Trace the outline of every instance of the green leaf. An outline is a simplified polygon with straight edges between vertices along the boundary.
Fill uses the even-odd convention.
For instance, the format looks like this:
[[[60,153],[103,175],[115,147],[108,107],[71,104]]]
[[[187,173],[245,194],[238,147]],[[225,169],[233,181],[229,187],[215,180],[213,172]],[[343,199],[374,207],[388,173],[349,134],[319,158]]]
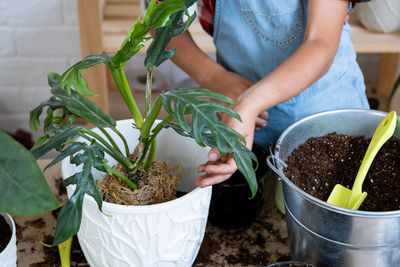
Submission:
[[[51,91],[53,95],[54,95],[62,100],[69,111],[75,115],[91,123],[97,127],[108,127],[112,128],[116,126],[116,122],[108,115],[97,105],[93,102],[81,95],[72,90],[69,95],[65,90],[54,88]]]
[[[254,161],[258,164],[257,158],[254,153],[249,150],[241,143],[234,143],[233,145],[234,159],[239,171],[240,171],[245,178],[247,182],[252,193],[252,197],[254,197],[257,192],[258,188],[257,180],[255,172],[255,170],[258,167],[254,168],[253,167],[252,161]]]
[[[44,213],[58,208],[60,204],[51,190],[46,179],[36,161],[30,152],[24,147],[4,132],[0,130],[0,211],[8,213],[17,216],[32,216]]]
[[[100,211],[102,210],[102,197],[92,175],[91,170],[94,163],[103,160],[96,150],[96,146],[87,146],[85,151],[83,153],[86,158],[82,171],[68,178],[64,182],[67,184],[76,184],[76,188],[74,193],[60,211],[58,218],[58,224],[57,222],[55,237],[52,245],[54,246],[63,242],[73,236],[78,232],[81,223],[82,215],[82,207],[85,194],[88,193],[94,198]]]
[[[82,95],[92,96],[96,95],[89,89],[86,79],[83,77],[82,72],[91,67],[102,63],[109,64],[112,56],[103,52],[99,54],[90,54],[86,57],[80,61],[75,64],[62,74],[61,79],[61,87],[66,89],[69,94],[72,86],[78,93]]]
[[[219,102],[210,102],[207,98],[217,99],[232,104],[234,102],[227,97],[203,88],[193,89],[184,89],[178,88],[162,94],[164,109],[178,120],[178,124],[167,124],[165,126],[174,128],[178,133],[193,137],[199,145],[203,146],[207,144],[213,147],[217,147],[221,154],[234,153],[234,158],[239,170],[245,176],[254,197],[257,191],[257,184],[255,172],[252,164],[252,160],[257,161],[255,155],[242,144],[246,141],[239,133],[228,127],[220,122],[216,115],[217,112],[223,112],[228,114],[239,120],[239,115],[229,107]],[[192,127],[185,121],[185,113],[188,109],[192,114]],[[179,125],[181,129],[177,130]]]
[[[170,58],[176,53],[176,49],[168,50],[166,48],[171,39],[183,33],[195,19],[197,13],[194,13],[186,23],[182,23],[182,17],[184,13],[183,10],[177,12],[170,16],[171,23],[164,27],[158,28],[154,39],[150,45],[147,51],[147,55],[145,59],[145,65],[148,70],[151,70]],[[190,7],[197,0],[183,0],[185,7]]]
[[[49,100],[43,102],[38,106],[30,112],[30,119],[29,123],[31,129],[37,131],[40,127],[40,123],[39,118],[42,112],[43,108],[47,106],[53,110],[59,109],[64,107],[64,104],[59,100],[52,96]]]
[[[81,126],[76,126],[72,127],[68,126],[70,127],[65,127],[59,128],[59,131],[53,136],[48,139],[48,141],[36,147],[31,150],[32,155],[37,159],[47,153],[53,149],[60,150],[65,143],[66,142],[76,136],[78,133],[82,128]]]
[[[219,112],[224,112],[240,120],[239,115],[229,107],[221,103],[208,101],[200,98],[211,98],[223,101],[233,105],[233,101],[229,98],[225,96],[203,88],[189,89],[176,88],[160,95],[163,99],[163,105],[167,112],[175,117],[178,121],[180,126],[189,133],[191,130],[184,118],[186,108],[188,108],[192,114],[193,118],[192,117],[193,122],[197,124],[195,128],[198,129],[208,128],[207,125],[214,125],[218,120],[216,113]],[[196,141],[200,144],[202,140],[196,139]],[[200,132],[195,132],[195,138],[199,133]]]
[[[72,143],[65,149],[50,163],[45,167],[45,170],[50,167],[56,164],[68,156],[72,156],[73,155],[79,151],[83,150],[87,148],[87,144],[85,143],[81,143],[75,142],[73,143]]]
[[[118,69],[144,46],[141,43],[145,42],[150,39],[146,37],[152,29],[163,27],[169,24],[171,15],[179,11],[185,10],[186,8],[182,0],[165,0],[158,3],[154,0],[152,0],[148,7],[142,24],[138,19],[132,27],[129,32],[121,46],[120,50],[118,51],[112,59],[112,66]]]

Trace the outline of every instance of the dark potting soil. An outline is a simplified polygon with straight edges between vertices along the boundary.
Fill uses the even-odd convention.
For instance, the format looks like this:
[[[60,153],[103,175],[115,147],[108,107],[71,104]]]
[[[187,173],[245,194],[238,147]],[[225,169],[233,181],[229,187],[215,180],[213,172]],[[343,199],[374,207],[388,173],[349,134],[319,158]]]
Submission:
[[[371,139],[367,139],[363,137],[330,133],[320,137],[314,137],[309,139],[303,144],[294,150],[289,157],[285,160],[288,166],[284,171],[285,175],[289,179],[300,188],[309,194],[326,202],[335,184],[340,184],[351,189],[363,158]],[[366,191],[368,195],[361,206],[359,210],[370,211],[387,211],[400,209],[400,140],[392,136],[382,147],[376,156],[368,172],[363,184],[362,191]]]
[[[10,227],[6,221],[3,216],[0,216],[0,252],[1,252],[5,249],[9,242],[11,238],[12,234]]]

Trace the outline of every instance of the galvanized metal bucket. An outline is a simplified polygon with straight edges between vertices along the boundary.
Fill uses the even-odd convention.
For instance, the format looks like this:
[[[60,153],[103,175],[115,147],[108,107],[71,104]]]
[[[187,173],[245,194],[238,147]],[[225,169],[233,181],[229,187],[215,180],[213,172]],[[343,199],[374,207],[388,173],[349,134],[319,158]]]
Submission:
[[[289,235],[291,255],[293,260],[309,262],[318,266],[347,267],[366,266],[375,267],[386,267],[400,266],[400,211],[378,212],[355,211],[331,205],[304,192],[290,181],[283,173],[285,166],[284,159],[288,157],[293,150],[311,137],[321,136],[331,132],[371,138],[378,124],[387,113],[378,111],[357,109],[344,109],[319,113],[305,118],[293,124],[282,133],[272,154],[267,161],[268,165],[278,174],[283,182],[283,191],[287,225]],[[399,121],[394,136],[400,137]]]

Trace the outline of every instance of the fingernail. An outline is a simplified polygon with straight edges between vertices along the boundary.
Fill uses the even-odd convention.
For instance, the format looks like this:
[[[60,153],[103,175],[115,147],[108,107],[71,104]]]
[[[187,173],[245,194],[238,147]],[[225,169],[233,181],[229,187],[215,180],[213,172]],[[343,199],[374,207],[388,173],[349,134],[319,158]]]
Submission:
[[[210,153],[209,155],[209,159],[210,161],[214,161],[218,160],[218,155],[215,153]]]

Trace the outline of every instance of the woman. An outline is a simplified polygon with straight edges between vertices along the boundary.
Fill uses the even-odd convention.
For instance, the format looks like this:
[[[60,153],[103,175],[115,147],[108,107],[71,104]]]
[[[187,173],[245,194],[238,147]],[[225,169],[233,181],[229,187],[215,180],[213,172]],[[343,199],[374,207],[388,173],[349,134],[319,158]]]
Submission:
[[[237,105],[233,108],[241,115],[242,123],[228,116],[222,116],[222,122],[242,134],[246,140],[246,145],[250,150],[254,142],[266,148],[270,143],[274,143],[284,129],[297,120],[314,113],[341,108],[370,108],[366,97],[363,76],[356,61],[356,55],[350,37],[351,29],[347,22],[348,13],[355,1],[335,0],[270,0],[266,1],[246,0],[201,1],[200,21],[205,29],[213,36],[217,51],[217,58],[216,62],[201,51],[187,32],[171,41],[168,48],[177,48],[177,52],[172,60],[199,83],[203,87],[226,95],[232,98]],[[229,178],[237,168],[231,154],[221,158],[216,148],[209,151],[209,162],[200,166],[197,171],[206,173],[197,178],[197,185],[203,187],[221,182]]]

